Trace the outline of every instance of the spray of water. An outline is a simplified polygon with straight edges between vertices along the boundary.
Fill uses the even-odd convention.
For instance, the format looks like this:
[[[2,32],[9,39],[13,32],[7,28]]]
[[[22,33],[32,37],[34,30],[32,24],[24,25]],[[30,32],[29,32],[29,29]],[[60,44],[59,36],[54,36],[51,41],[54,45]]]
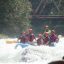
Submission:
[[[20,46],[19,45],[17,49],[15,49],[16,43],[8,44],[5,42],[5,39],[0,39],[0,64],[37,64],[35,63],[40,64],[47,64],[49,62],[56,60],[61,60],[64,55],[64,38],[60,38],[59,42],[55,44],[55,46],[54,47],[50,46],[51,47],[42,45],[40,46],[30,46],[23,48]]]

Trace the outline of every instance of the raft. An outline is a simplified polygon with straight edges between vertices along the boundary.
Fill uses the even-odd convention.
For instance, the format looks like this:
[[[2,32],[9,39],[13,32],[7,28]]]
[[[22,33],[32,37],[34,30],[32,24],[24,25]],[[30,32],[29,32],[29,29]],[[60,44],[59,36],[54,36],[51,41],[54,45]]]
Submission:
[[[13,39],[9,38],[4,40],[6,41],[5,42],[8,44],[17,43],[17,39]]]
[[[18,46],[22,46],[20,47],[24,48],[30,45],[29,43],[17,43],[15,47],[16,49]]]

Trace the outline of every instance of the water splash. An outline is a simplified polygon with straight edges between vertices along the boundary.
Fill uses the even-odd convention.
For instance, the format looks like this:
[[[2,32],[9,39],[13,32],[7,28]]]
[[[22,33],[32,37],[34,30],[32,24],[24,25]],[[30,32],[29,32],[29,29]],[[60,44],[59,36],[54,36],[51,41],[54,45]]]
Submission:
[[[56,42],[55,47],[43,46],[44,45],[40,46],[29,46],[25,48],[20,47],[20,46],[16,49],[14,48],[16,44],[17,43],[10,44],[6,44],[5,39],[0,39],[0,64],[34,64],[38,63],[43,64],[47,64],[49,62],[56,60],[61,60],[64,55],[64,38],[60,38],[59,44],[58,42],[57,44]]]

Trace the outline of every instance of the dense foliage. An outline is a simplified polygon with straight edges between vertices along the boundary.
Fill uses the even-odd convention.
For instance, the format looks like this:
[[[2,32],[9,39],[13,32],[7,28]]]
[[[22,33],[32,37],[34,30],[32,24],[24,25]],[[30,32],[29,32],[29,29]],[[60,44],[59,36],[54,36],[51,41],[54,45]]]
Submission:
[[[31,10],[31,5],[29,1],[27,0],[0,0],[0,33],[7,33],[5,34],[12,33],[18,33],[22,31],[27,29],[30,25],[30,20],[28,18],[29,15]]]

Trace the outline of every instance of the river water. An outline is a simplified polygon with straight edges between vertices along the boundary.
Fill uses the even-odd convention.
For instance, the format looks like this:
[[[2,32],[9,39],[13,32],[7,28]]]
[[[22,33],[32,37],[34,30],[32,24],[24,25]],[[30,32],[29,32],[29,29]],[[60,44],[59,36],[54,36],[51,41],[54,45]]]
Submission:
[[[31,46],[31,45],[27,47],[23,48],[19,46],[18,47],[16,50],[15,47],[16,43],[8,44],[6,43],[5,39],[0,39],[0,64],[47,64],[52,61],[59,60],[61,60],[64,55],[64,38],[60,38],[59,42],[54,45],[56,46],[51,47],[53,46],[48,47],[50,46],[43,46],[45,45],[39,46]]]

